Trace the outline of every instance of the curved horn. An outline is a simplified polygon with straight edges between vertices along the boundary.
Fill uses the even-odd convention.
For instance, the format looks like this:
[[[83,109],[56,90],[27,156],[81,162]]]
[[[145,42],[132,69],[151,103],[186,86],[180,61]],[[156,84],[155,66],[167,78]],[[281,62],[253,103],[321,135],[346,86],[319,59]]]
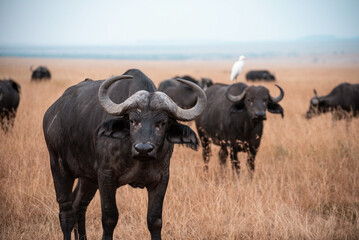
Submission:
[[[280,92],[280,95],[279,96],[275,98],[270,95],[271,102],[272,101],[274,102],[277,103],[282,100],[284,96],[284,92],[283,90],[279,85],[275,84],[275,86],[279,88]]]
[[[118,80],[127,79],[133,78],[133,76],[127,75],[120,75],[122,76],[117,76],[111,77],[105,80],[101,85],[98,92],[98,98],[100,102],[100,103],[106,112],[112,115],[121,115],[122,113],[123,112],[131,107],[139,101],[144,99],[146,98],[147,100],[148,92],[146,91],[141,91],[137,92],[131,96],[125,101],[124,102],[119,104],[115,103],[109,98],[108,94],[108,90],[111,85]]]
[[[238,102],[242,100],[246,93],[248,87],[244,89],[242,93],[236,96],[233,95],[229,93],[230,89],[233,85],[231,85],[227,90],[225,96],[226,94],[227,99],[232,102]]]
[[[175,79],[178,81],[187,85],[194,91],[197,96],[197,101],[195,106],[189,109],[183,109],[178,106],[169,96],[162,92],[155,92],[155,95],[158,100],[152,101],[150,105],[154,108],[160,108],[164,109],[172,114],[176,119],[184,121],[189,121],[193,120],[201,114],[205,108],[207,103],[207,98],[204,92],[201,87],[196,84],[186,80],[182,79]]]

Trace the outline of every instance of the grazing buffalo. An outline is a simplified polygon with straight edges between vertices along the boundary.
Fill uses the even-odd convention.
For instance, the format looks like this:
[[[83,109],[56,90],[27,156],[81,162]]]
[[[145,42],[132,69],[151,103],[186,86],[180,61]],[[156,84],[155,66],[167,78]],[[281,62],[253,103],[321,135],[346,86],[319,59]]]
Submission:
[[[261,80],[270,81],[275,81],[275,76],[268,71],[266,70],[252,70],[254,71],[249,71],[246,75],[246,80],[251,81]]]
[[[172,79],[165,80],[160,83],[158,90],[163,92],[165,93],[172,99],[182,108],[191,108],[195,105],[196,101],[196,95],[194,91],[188,86],[177,81],[176,78],[179,78],[187,80],[192,82],[198,85],[204,90],[205,90],[213,84],[212,80],[207,78],[201,78],[200,82],[191,77],[187,75],[186,75],[182,77],[176,77]]]
[[[35,80],[34,81],[45,79],[43,80],[49,80],[51,78],[51,74],[47,67],[43,66],[40,66],[34,70],[32,69],[32,65],[30,69],[32,72],[31,80]]]
[[[203,157],[205,164],[205,169],[208,169],[208,165],[210,153],[210,142],[220,146],[219,157],[221,165],[225,167],[229,147],[230,151],[230,157],[232,164],[232,168],[239,174],[240,168],[240,164],[237,157],[237,153],[243,151],[248,153],[247,165],[251,171],[250,172],[254,171],[254,163],[256,154],[259,148],[263,129],[263,120],[266,120],[266,109],[270,112],[283,115],[283,109],[278,103],[284,96],[283,90],[277,85],[281,94],[277,97],[272,97],[267,88],[260,86],[248,86],[243,83],[237,83],[232,85],[218,84],[213,85],[205,91],[208,100],[206,108],[201,116],[195,120],[196,125],[203,149]]]
[[[118,220],[118,212],[116,204],[116,188],[128,184],[133,187],[146,188],[148,192],[148,201],[147,224],[152,239],[161,239],[162,217],[163,202],[169,178],[169,166],[174,144],[182,144],[196,150],[199,142],[196,135],[188,126],[180,124],[177,120],[190,121],[199,116],[205,107],[206,103],[206,96],[202,89],[195,84],[184,80],[178,80],[193,88],[198,97],[197,103],[193,108],[185,110],[179,107],[164,93],[157,91],[152,81],[140,71],[136,69],[126,71],[125,75],[112,77],[104,81],[94,81],[89,79],[67,89],[64,94],[46,111],[43,122],[43,130],[50,157],[51,169],[58,203],[60,211],[59,215],[61,227],[65,239],[71,239],[71,231],[75,225],[77,229],[75,238],[86,239],[85,222],[85,215],[87,207],[98,189],[100,193],[102,214],[103,239],[112,239],[114,229]],[[75,178],[79,179],[77,185],[72,192]]]
[[[311,99],[309,109],[306,114],[306,118],[309,119],[319,114],[328,112],[332,112],[334,119],[340,119],[353,116],[359,116],[359,84],[341,83],[332,90],[329,94],[325,96],[319,97],[316,90],[314,89],[315,96]]]
[[[8,127],[13,125],[20,99],[20,85],[13,80],[11,79],[7,79],[9,80],[0,80],[0,123],[3,130],[6,131],[8,130]]]

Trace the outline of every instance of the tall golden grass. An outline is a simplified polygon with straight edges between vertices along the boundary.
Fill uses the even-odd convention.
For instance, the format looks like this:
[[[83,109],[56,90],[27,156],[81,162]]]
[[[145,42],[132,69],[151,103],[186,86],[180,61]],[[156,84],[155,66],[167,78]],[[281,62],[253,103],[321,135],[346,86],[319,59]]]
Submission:
[[[307,121],[302,116],[307,109],[315,87],[320,95],[326,94],[340,82],[359,82],[359,67],[355,65],[346,66],[278,64],[270,64],[270,69],[275,72],[279,84],[285,90],[285,97],[281,104],[285,111],[285,118],[268,114],[260,149],[256,159],[256,171],[250,182],[245,165],[246,154],[239,154],[243,170],[239,178],[233,177],[229,162],[226,175],[219,169],[218,147],[212,147],[212,155],[208,174],[203,173],[202,148],[197,152],[181,147],[176,147],[171,161],[170,180],[164,204],[162,235],[164,239],[359,239],[359,119],[354,119],[350,122],[332,120],[329,113]],[[21,100],[13,129],[6,134],[0,131],[0,239],[63,239],[58,219],[58,207],[55,196],[47,151],[42,132],[42,118],[45,111],[63,92],[66,88],[86,78],[101,79],[122,73],[129,68],[139,68],[157,84],[162,80],[176,75],[189,74],[198,77],[211,77],[214,81],[228,83],[230,62],[199,62],[185,61],[179,62],[109,61],[0,58],[0,77],[11,77],[22,85]],[[117,196],[119,219],[115,232],[115,239],[150,239],[146,225],[147,191],[124,186],[118,189]],[[100,239],[102,234],[101,215],[98,192],[90,205],[87,214],[87,232],[90,239]],[[30,83],[30,64],[45,64],[51,69],[53,78],[48,82]],[[265,63],[247,63],[246,68],[264,68]],[[272,83],[264,83],[275,96],[279,92]],[[242,74],[240,81],[245,80]]]

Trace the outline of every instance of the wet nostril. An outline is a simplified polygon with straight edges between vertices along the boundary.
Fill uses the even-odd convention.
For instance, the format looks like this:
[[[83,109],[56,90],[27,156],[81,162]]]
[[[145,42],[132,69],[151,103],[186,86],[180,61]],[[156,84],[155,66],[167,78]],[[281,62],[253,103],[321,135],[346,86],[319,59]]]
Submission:
[[[154,148],[154,146],[152,144],[148,143],[139,143],[135,145],[134,148],[135,148],[137,152],[142,153],[150,153]]]

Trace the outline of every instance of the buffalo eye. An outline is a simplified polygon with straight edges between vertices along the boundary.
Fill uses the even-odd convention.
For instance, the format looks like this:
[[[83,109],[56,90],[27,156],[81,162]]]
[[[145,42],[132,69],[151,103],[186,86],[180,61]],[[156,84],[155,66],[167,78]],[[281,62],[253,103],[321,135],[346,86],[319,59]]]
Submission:
[[[166,122],[159,122],[161,123],[157,123],[156,126],[156,130],[160,130],[160,129],[165,127],[167,124]]]
[[[129,121],[132,126],[138,126],[139,124],[140,123],[135,120],[130,119],[132,120]]]

